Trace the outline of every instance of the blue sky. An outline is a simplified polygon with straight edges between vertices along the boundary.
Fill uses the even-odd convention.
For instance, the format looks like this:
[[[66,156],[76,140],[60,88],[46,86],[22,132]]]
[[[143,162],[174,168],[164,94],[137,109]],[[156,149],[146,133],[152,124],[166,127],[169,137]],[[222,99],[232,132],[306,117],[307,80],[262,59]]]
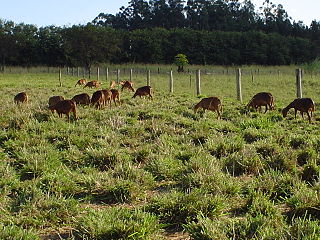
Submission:
[[[93,20],[100,12],[114,14],[118,12],[120,7],[128,5],[129,0],[93,0],[89,1],[83,0],[13,0],[9,1],[1,0],[0,15],[0,19],[11,20],[17,23],[35,24],[39,27],[52,25],[61,26],[70,26],[76,24],[85,24]],[[281,3],[289,14],[295,21],[302,20],[308,27],[313,19],[320,21],[320,0],[287,0],[283,1],[279,0],[272,0],[276,4]],[[259,6],[262,5],[263,0],[252,0],[253,3]]]

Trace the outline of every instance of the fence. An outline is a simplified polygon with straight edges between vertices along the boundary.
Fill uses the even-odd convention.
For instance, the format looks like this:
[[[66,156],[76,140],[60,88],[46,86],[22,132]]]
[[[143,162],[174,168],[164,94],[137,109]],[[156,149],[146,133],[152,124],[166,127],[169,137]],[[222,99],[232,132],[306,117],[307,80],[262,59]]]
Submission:
[[[52,67],[5,67],[2,73],[23,74],[27,73],[36,74],[57,74],[59,81],[59,86],[63,86],[65,76],[77,78],[89,78],[98,80],[107,83],[114,79],[117,83],[121,80],[126,80],[135,81],[139,78],[140,83],[143,84],[142,78],[146,79],[144,85],[148,85],[153,86],[158,84],[159,78],[168,79],[169,82],[167,92],[174,93],[175,86],[184,86],[184,88],[194,89],[195,95],[200,95],[204,92],[204,96],[208,91],[208,87],[204,86],[206,91],[202,92],[202,79],[206,82],[208,78],[212,79],[219,78],[224,79],[220,81],[229,81],[224,88],[233,89],[237,100],[243,102],[242,91],[242,86],[241,79],[246,77],[246,82],[250,81],[253,87],[258,87],[251,91],[258,91],[262,76],[268,76],[271,78],[277,78],[280,82],[283,75],[287,75],[291,76],[294,72],[292,67],[277,69],[272,68],[270,69],[264,67],[260,68],[248,67],[243,69],[237,68],[219,67],[213,66],[209,67],[203,66],[201,70],[196,65],[186,69],[184,73],[178,73],[172,70],[173,66],[163,66],[159,67],[153,66],[119,66],[101,67],[95,67],[91,69],[90,77],[86,69],[78,67],[66,67],[62,68]],[[296,69],[295,74],[296,82],[295,87],[296,97],[302,98],[302,79],[303,71],[300,69]],[[184,82],[179,81],[180,77],[184,79]],[[215,89],[222,89],[223,86],[219,86]],[[166,90],[161,86],[162,90]]]

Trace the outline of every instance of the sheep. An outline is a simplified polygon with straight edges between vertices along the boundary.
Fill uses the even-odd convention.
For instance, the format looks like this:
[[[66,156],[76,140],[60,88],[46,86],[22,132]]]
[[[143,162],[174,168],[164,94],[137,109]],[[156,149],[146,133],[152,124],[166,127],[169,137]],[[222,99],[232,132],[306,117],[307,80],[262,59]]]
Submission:
[[[87,81],[86,79],[80,79],[80,81],[79,79],[75,85],[75,88],[77,85],[81,86],[82,85],[86,85]]]
[[[95,92],[94,92],[91,98],[91,105],[95,106],[97,109],[101,109],[101,108],[104,104],[105,100],[105,96],[103,92],[104,91],[99,90]]]
[[[121,91],[123,91],[125,89],[131,90],[132,92],[136,92],[135,91],[133,87],[133,82],[131,81],[122,81],[119,83],[122,87],[121,86]]]
[[[135,98],[136,96],[140,96],[140,98],[143,96],[149,96],[149,98],[153,99],[152,93],[153,95],[153,89],[149,86],[145,86],[138,88],[135,92],[135,93],[132,98]]]
[[[95,81],[91,81],[87,82],[85,86],[84,85],[84,89],[86,87],[92,88],[95,87],[96,88],[100,86],[100,83],[98,81],[94,80]]]
[[[270,110],[274,109],[273,102],[274,99],[273,98],[272,94],[267,92],[260,92],[253,96],[252,98],[246,106],[249,111],[250,107],[254,108],[255,109],[259,108],[259,111],[261,111],[261,106],[265,106],[265,114],[267,111],[269,106],[269,110]]]
[[[116,86],[116,82],[115,81],[111,81],[109,87],[109,89],[111,89],[115,87]]]
[[[60,101],[64,100],[64,97],[62,96],[53,96],[49,98],[48,104],[49,106],[53,106],[54,105]]]
[[[90,97],[87,93],[83,93],[81,94],[75,95],[72,99],[76,104],[87,105],[91,104],[90,103]]]
[[[206,111],[204,110],[209,110],[217,112],[218,116],[217,119],[221,119],[222,105],[220,99],[217,97],[210,97],[206,98],[201,99],[201,101],[194,106],[194,114],[196,114],[199,108],[203,108],[204,112]]]
[[[116,89],[110,89],[110,90],[112,94],[112,99],[114,102],[115,106],[117,105],[116,102],[118,102],[120,106],[121,102],[120,101],[120,94],[118,90]]]
[[[294,100],[293,100],[288,106],[282,109],[282,114],[284,118],[286,117],[289,110],[289,109],[294,108],[295,112],[295,119],[297,111],[301,111],[300,112],[303,119],[303,113],[306,112],[308,116],[309,122],[310,124],[311,122],[312,112],[316,111],[315,110],[315,106],[314,101],[310,98],[298,98]]]
[[[14,101],[16,104],[23,103],[27,103],[28,101],[28,96],[26,92],[22,92],[18,93],[16,96],[15,94]]]
[[[70,120],[70,115],[69,117],[70,112],[72,112],[74,116],[74,119],[77,119],[76,109],[76,105],[73,100],[63,100],[58,102],[54,105],[49,106],[49,108],[52,112],[56,111],[58,113],[59,117],[62,117],[62,114],[66,114],[69,122]]]
[[[111,107],[112,93],[109,89],[102,89],[104,90],[100,90],[103,92],[104,96],[104,105],[106,105],[110,104],[110,108]]]

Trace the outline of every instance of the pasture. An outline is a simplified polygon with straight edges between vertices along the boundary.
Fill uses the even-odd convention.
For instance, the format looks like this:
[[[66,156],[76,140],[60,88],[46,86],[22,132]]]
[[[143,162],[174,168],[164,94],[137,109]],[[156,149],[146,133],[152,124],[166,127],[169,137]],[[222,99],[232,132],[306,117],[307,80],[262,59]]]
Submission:
[[[77,106],[78,120],[67,120],[51,114],[47,107],[49,96],[61,95],[68,99],[79,93],[86,92],[90,95],[96,90],[73,86],[79,78],[69,75],[62,75],[62,87],[60,87],[57,74],[47,73],[0,74],[1,105],[0,110],[0,239],[155,239],[317,239],[320,234],[320,166],[320,120],[318,111],[320,100],[319,92],[320,86],[319,76],[303,74],[303,96],[312,98],[317,105],[312,124],[301,118],[300,113],[295,120],[292,109],[284,120],[280,111],[295,98],[295,67],[261,67],[258,74],[253,67],[243,67],[242,83],[243,103],[236,101],[235,74],[226,74],[222,67],[213,68],[201,76],[201,97],[196,97],[194,76],[187,74],[174,74],[174,94],[169,94],[169,74],[151,74],[151,85],[154,90],[154,99],[132,99],[133,93],[128,91],[121,92],[121,106],[106,107],[101,110],[86,106]],[[253,95],[261,91],[271,92],[275,100],[275,110],[266,113],[250,112],[246,115],[245,106]],[[218,96],[223,104],[222,119],[216,120],[216,113],[210,112],[194,114],[192,108],[204,96]],[[29,96],[29,103],[17,106],[13,102],[14,94],[25,90]],[[135,88],[146,85],[146,74],[135,73],[132,80]],[[101,77],[102,87],[107,88],[110,83]],[[122,74],[119,80],[128,80],[128,75]],[[109,80],[115,80],[115,76],[110,73]]]

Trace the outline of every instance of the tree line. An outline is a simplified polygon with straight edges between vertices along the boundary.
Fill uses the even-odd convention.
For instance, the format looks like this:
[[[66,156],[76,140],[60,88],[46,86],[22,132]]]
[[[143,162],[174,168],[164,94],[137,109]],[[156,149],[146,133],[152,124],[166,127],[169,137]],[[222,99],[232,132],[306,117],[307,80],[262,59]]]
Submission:
[[[258,13],[250,0],[239,1],[235,0],[190,0],[186,1],[176,0],[130,0],[127,7],[122,7],[119,13],[114,15],[101,13],[91,22],[84,25],[75,25],[68,27],[47,26],[39,28],[35,25],[22,23],[18,24],[5,20],[0,20],[0,62],[1,66],[10,65],[31,66],[36,65],[59,66],[82,66],[88,69],[94,64],[108,63],[172,63],[177,54],[182,53],[186,55],[191,64],[212,64],[227,65],[256,64],[269,65],[298,64],[312,61],[320,56],[320,22],[313,21],[309,27],[300,22],[293,22],[281,5],[276,5],[267,0]]]

